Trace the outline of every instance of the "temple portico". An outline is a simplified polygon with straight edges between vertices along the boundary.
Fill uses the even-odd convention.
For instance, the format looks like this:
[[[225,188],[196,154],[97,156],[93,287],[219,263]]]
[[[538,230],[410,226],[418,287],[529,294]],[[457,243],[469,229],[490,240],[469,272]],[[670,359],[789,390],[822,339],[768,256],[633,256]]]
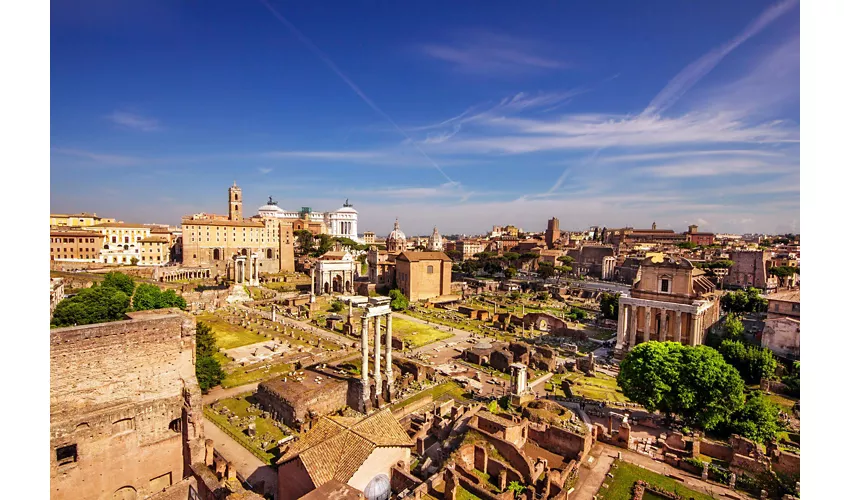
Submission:
[[[171,282],[185,280],[190,280],[211,279],[211,270],[208,268],[187,268],[179,267],[167,269],[157,268],[154,272],[154,279],[161,282]]]
[[[251,254],[249,255],[239,255],[235,256],[234,275],[234,280],[237,285],[259,286],[259,277],[258,254]]]
[[[386,297],[374,297],[361,307],[365,310],[361,317],[361,388],[360,401],[361,405],[360,412],[367,413],[370,402],[373,408],[379,408],[382,402],[390,402],[395,395],[394,386],[394,376],[392,366],[392,313],[389,303],[390,299]],[[369,378],[369,331],[370,323],[374,325],[374,347],[373,370],[374,390],[370,389],[371,384]],[[382,366],[381,347],[382,341],[381,322],[384,317],[386,318],[385,339],[385,361],[383,378],[381,372]]]

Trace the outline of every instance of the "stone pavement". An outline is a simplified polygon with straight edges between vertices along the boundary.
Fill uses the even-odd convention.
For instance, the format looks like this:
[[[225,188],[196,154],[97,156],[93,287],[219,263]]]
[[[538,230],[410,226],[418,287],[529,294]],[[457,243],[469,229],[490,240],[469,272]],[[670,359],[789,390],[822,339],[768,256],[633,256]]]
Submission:
[[[224,459],[234,463],[239,474],[252,485],[257,485],[262,481],[265,492],[277,492],[277,473],[272,467],[268,466],[210,421],[204,420],[204,427],[205,437],[214,441],[214,448]],[[256,491],[262,494],[264,491]]]

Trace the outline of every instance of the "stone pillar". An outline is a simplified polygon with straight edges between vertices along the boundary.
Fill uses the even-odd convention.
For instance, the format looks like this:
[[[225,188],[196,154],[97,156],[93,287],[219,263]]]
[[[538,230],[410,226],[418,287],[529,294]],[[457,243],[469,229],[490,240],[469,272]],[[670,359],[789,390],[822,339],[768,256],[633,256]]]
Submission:
[[[674,338],[672,339],[676,342],[681,342],[681,338],[682,316],[682,311],[675,311],[675,315]]]
[[[694,346],[696,345],[697,319],[696,314],[691,312],[690,325],[690,330],[689,345]]]
[[[311,267],[311,296],[315,294],[315,267]]]
[[[620,305],[618,313],[618,324],[617,335],[616,348],[621,349],[625,341],[626,334],[627,328],[626,321],[627,323],[625,305]]]
[[[390,313],[386,315],[386,332],[385,336],[386,340],[386,373],[387,389],[385,399],[390,402],[394,396],[394,389],[393,385],[394,379],[392,364],[392,314]]]
[[[233,462],[227,462],[226,467],[226,480],[229,481],[236,481],[237,477],[236,476],[236,468]]]
[[[381,394],[382,388],[381,363],[381,325],[380,316],[375,316],[374,319],[375,324],[374,343],[374,373],[375,389],[376,407]]]
[[[205,439],[205,464],[209,467],[213,466],[214,458],[214,441],[211,439]]]
[[[659,337],[659,341],[667,341],[667,331],[668,309],[661,309],[661,316]]]
[[[629,305],[628,315],[629,317],[629,345],[630,349],[636,345],[637,325],[637,306],[633,305]]]
[[[369,321],[365,314],[361,319],[361,352],[362,356],[361,375],[361,379],[366,389],[364,399],[368,399],[368,389],[369,385],[368,374],[369,369],[368,362],[368,333]]]
[[[648,341],[650,340],[651,324],[651,313],[652,307],[644,307],[644,342]]]

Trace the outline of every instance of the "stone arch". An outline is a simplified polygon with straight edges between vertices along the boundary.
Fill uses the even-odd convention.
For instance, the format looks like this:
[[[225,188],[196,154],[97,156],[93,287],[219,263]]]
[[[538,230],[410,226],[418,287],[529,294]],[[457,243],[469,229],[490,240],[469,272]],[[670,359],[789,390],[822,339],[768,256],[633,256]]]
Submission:
[[[325,282],[324,285],[324,292],[325,294],[329,294],[330,292],[330,284],[327,282]]]
[[[248,250],[244,248],[243,248],[241,252],[241,255],[246,256],[248,255]]]
[[[213,251],[213,260],[222,260],[222,250],[219,248],[215,248]]]
[[[332,288],[335,293],[342,293],[343,289],[343,285],[342,276],[340,275],[335,275],[332,280]]]
[[[349,280],[348,279],[345,283],[345,291],[350,293],[351,291],[352,293],[351,281]]]
[[[540,318],[537,320],[536,329],[537,329],[541,331],[548,331],[549,326],[546,318]]]
[[[79,424],[75,427],[75,432],[79,432],[86,431],[90,430],[90,426],[87,422],[83,422]]]
[[[137,496],[136,489],[131,486],[124,486],[115,491],[112,496],[112,500],[136,500]]]

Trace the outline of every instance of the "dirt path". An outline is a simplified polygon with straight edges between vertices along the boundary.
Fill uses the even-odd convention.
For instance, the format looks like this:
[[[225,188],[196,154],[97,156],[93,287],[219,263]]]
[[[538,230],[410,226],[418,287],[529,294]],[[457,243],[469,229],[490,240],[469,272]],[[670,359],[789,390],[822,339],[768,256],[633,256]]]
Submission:
[[[227,460],[234,463],[239,474],[251,484],[255,486],[262,482],[264,486],[262,491],[257,490],[258,493],[269,492],[277,492],[277,475],[276,471],[264,463],[210,421],[204,420],[204,431],[207,438],[213,439],[215,449]]]
[[[208,405],[218,400],[235,396],[249,392],[252,392],[256,390],[261,381],[251,383],[226,389],[221,388],[221,386],[217,386],[210,390],[207,394],[203,395],[203,404]]]

